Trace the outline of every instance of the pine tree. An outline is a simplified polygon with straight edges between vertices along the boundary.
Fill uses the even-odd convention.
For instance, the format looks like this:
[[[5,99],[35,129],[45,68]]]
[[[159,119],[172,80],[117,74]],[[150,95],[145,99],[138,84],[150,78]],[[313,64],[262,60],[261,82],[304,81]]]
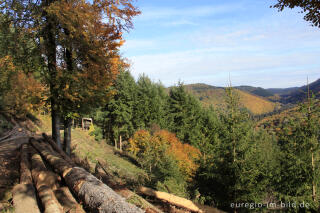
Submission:
[[[184,142],[200,148],[201,143],[203,139],[203,134],[201,133],[202,123],[202,114],[201,116],[202,109],[199,102],[192,96],[185,91],[183,84],[179,83],[179,85],[170,89],[167,107],[168,111],[169,130],[177,134],[177,137]]]
[[[319,186],[320,170],[319,166],[320,160],[319,152],[320,130],[319,126],[320,118],[319,102],[315,101],[314,97],[309,96],[309,91],[308,94],[308,98],[306,102],[300,105],[299,110],[300,114],[296,117],[291,117],[287,119],[277,133],[278,141],[280,147],[282,151],[281,154],[280,163],[281,175],[279,176],[278,191],[280,194],[280,198],[283,202],[294,201],[298,203],[307,202],[312,205],[311,207],[315,212],[319,205]]]
[[[137,91],[135,99],[134,118],[133,120],[135,129],[141,129],[150,128],[152,124],[156,124],[161,127],[165,127],[165,98],[166,96],[164,88],[161,84],[155,83],[150,80],[147,76],[143,75],[138,78],[137,84]]]
[[[134,79],[128,71],[122,71],[117,78],[117,79],[113,88],[116,93],[106,106],[107,116],[109,122],[107,123],[110,132],[111,140],[115,142],[115,146],[117,147],[117,143],[118,141],[121,149],[121,144],[122,140],[128,140],[133,133],[134,129],[133,128],[133,112],[134,104],[136,89],[136,84]]]
[[[238,97],[233,93],[232,88],[227,88],[227,109],[221,116],[221,125],[219,128],[219,136],[211,146],[213,150],[207,153],[206,159],[202,161],[196,178],[199,191],[206,203],[213,203],[217,206],[223,209],[236,212],[241,210],[230,204],[246,202],[260,202],[267,197],[267,193],[266,188],[272,189],[270,178],[272,175],[271,170],[276,167],[276,162],[273,160],[274,146],[272,142],[273,140],[264,133],[254,129],[254,126],[248,112],[240,108]],[[264,149],[267,148],[272,151],[266,153]]]

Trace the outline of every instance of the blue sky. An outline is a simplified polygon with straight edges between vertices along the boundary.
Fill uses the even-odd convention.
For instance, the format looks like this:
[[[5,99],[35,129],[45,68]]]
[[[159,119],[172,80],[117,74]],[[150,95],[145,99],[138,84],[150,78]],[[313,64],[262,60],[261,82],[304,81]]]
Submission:
[[[130,60],[132,73],[136,78],[143,73],[155,81],[159,80],[166,86],[171,86],[182,80],[185,84],[194,83],[204,83],[217,86],[227,86],[230,74],[233,85],[245,85],[260,86],[266,88],[299,86],[305,84],[308,75],[310,82],[320,78],[320,28],[311,27],[309,23],[303,20],[303,14],[297,13],[300,11],[287,9],[281,13],[269,6],[276,2],[272,0],[139,0],[135,3],[143,13],[134,19],[134,29],[125,34],[126,43],[121,49],[123,56]]]

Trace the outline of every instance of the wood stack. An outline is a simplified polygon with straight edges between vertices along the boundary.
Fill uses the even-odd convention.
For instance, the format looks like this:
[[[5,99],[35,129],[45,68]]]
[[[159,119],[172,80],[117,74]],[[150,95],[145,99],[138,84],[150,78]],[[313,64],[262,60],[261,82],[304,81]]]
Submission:
[[[39,207],[38,207],[35,189],[33,185],[33,183],[30,169],[30,165],[28,159],[28,152],[29,152],[27,144],[23,144],[21,147],[21,151],[20,176],[20,184],[16,185],[13,189],[12,193],[13,195],[13,202],[15,210],[16,213],[25,213],[29,212],[36,213],[40,213]]]
[[[90,209],[100,212],[114,212],[125,213],[144,212],[144,211],[131,204],[127,203],[124,198],[120,196],[109,187],[101,182],[101,181],[92,175],[82,168],[74,167],[72,163],[64,159],[59,153],[52,150],[46,145],[32,138],[30,140],[31,145],[40,153],[44,160],[48,162],[48,163],[63,178],[67,185],[77,197],[81,201]]]

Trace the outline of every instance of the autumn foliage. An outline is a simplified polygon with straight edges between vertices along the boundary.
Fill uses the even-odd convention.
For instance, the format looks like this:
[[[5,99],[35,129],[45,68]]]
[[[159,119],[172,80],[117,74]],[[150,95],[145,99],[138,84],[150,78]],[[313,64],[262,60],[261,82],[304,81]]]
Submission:
[[[19,117],[23,117],[29,112],[35,111],[42,107],[44,102],[45,95],[46,89],[31,75],[26,74],[14,65],[11,57],[7,56],[0,59],[1,88],[1,104],[4,109],[7,113],[15,114],[15,116]]]
[[[173,157],[177,162],[180,170],[187,178],[187,179],[193,176],[198,167],[196,161],[200,156],[200,151],[194,147],[188,144],[184,144],[177,138],[175,134],[170,132],[166,130],[159,130],[152,134],[146,130],[138,130],[134,135],[129,141],[130,145],[129,149],[135,156],[140,157],[146,154],[152,154],[156,160],[162,160],[158,154],[157,155],[158,151],[164,148],[167,155]],[[154,165],[158,164],[154,161]]]

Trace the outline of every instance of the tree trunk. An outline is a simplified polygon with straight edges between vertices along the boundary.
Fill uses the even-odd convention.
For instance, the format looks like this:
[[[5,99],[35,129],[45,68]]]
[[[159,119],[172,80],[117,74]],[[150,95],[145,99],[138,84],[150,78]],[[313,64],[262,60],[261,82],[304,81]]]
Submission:
[[[120,134],[119,139],[119,148],[121,152],[122,150],[122,136]]]
[[[316,187],[314,179],[315,179],[314,170],[315,172],[314,158],[314,154],[312,150],[311,149],[312,155],[312,171],[313,175],[312,186],[312,195],[313,201],[316,201]]]
[[[45,10],[42,15],[46,22],[46,25],[44,29],[43,34],[45,54],[47,57],[47,64],[49,76],[48,82],[50,89],[51,114],[52,120],[52,137],[59,147],[61,147],[60,132],[60,117],[59,112],[60,108],[58,104],[58,94],[57,81],[56,58],[56,46],[57,48],[56,39],[56,24],[53,17],[51,17]],[[44,0],[44,5],[48,6],[55,1],[54,0]]]
[[[52,137],[53,139],[56,143],[59,148],[61,148],[61,144],[60,129],[60,116],[58,112],[55,108],[58,107],[54,104],[54,100],[51,100],[52,108],[51,114],[52,120]],[[54,107],[55,106],[57,107]]]
[[[117,149],[117,142],[115,138],[114,141],[115,149]]]
[[[66,118],[64,121],[64,151],[68,154],[66,155],[70,155],[71,151],[71,147],[70,149],[71,143],[71,131],[72,119],[70,118]]]

